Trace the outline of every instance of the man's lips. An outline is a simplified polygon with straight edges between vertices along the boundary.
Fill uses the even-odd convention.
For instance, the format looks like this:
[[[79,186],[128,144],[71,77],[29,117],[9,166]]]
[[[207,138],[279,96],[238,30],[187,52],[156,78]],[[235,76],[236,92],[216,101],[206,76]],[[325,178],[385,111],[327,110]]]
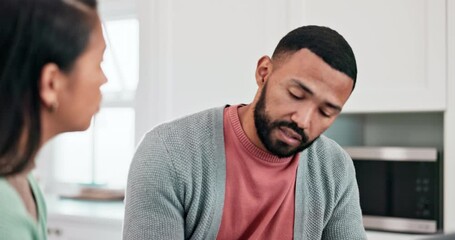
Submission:
[[[302,140],[302,136],[296,132],[292,129],[284,126],[282,126],[278,128],[286,135],[286,136],[296,140],[297,141],[301,142]]]

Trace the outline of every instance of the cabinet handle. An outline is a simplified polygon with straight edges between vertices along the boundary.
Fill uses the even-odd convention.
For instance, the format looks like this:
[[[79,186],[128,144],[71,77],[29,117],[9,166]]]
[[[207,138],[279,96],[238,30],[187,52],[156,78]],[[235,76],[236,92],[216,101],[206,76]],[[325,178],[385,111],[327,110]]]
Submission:
[[[48,231],[48,235],[62,236],[60,235],[62,235],[62,231],[58,228],[48,228],[47,233]]]

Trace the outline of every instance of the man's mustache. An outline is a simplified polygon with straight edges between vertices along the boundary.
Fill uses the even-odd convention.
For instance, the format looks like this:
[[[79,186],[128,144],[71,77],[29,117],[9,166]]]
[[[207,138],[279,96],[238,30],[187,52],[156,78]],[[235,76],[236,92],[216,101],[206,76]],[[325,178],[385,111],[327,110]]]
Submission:
[[[278,121],[280,122],[275,122],[272,127],[287,127],[291,129],[301,136],[302,140],[302,143],[307,143],[309,138],[308,137],[305,133],[303,129],[298,127],[296,123],[292,122],[284,121]]]

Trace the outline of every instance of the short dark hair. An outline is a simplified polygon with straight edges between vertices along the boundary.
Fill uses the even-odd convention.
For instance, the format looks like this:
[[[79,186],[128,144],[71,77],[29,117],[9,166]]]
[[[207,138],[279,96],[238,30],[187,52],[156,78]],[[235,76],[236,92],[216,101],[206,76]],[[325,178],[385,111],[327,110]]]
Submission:
[[[39,82],[42,69],[47,63],[55,63],[62,71],[69,72],[72,68],[77,58],[86,48],[92,31],[96,25],[98,17],[96,10],[97,0],[0,0],[0,127],[0,176],[6,176],[21,172],[28,164],[38,150],[41,138],[41,126],[40,115],[41,101],[39,93]]]
[[[276,59],[280,58],[286,54],[293,53],[301,49],[306,48],[321,58],[333,68],[349,76],[354,82],[353,89],[355,85],[357,74],[357,68],[354,54],[348,42],[337,32],[327,27],[310,25],[311,26],[303,26],[293,30],[281,39],[274,51],[271,59]]]

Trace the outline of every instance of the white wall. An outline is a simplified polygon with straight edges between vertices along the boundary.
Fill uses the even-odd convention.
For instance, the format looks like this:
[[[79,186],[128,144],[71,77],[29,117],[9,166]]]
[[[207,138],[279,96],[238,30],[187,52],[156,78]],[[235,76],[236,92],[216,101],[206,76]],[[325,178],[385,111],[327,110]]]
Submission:
[[[136,98],[136,105],[139,110],[136,115],[136,143],[140,140],[143,134],[159,123],[212,107],[251,102],[256,92],[255,70],[258,59],[264,55],[271,55],[276,44],[300,19],[294,13],[300,1],[292,0],[281,1],[267,0],[234,1],[182,0],[138,0],[139,19],[141,28],[140,39],[140,81]]]
[[[444,210],[445,232],[455,232],[455,156],[455,1],[451,0],[447,0],[448,20],[448,67],[447,102],[447,109],[445,113],[444,126],[444,142],[445,154],[444,156],[445,160],[444,165],[445,181],[444,179],[445,187]]]

